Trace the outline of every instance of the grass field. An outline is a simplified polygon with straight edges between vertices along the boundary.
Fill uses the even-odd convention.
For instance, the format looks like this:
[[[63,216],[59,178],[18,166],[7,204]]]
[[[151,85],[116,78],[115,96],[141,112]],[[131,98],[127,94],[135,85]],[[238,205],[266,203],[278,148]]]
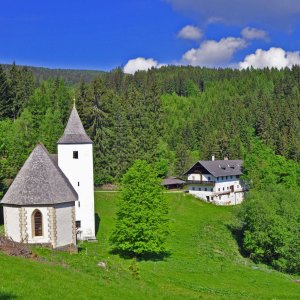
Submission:
[[[108,239],[113,228],[117,193],[96,193],[96,210],[100,217],[100,223],[97,236],[99,243],[85,243],[81,245],[82,250],[76,256],[37,248],[33,250],[39,255],[40,260],[36,261],[10,257],[0,254],[0,299],[134,299],[300,299],[300,285],[293,282],[293,277],[272,270],[264,265],[256,265],[240,255],[237,244],[231,233],[229,227],[233,219],[234,207],[217,207],[204,203],[189,196],[177,193],[167,195],[170,206],[170,215],[172,232],[168,242],[171,255],[160,261],[137,261],[138,277],[130,269],[133,259],[125,259],[111,253]],[[105,270],[96,265],[101,261],[107,264],[109,269]]]

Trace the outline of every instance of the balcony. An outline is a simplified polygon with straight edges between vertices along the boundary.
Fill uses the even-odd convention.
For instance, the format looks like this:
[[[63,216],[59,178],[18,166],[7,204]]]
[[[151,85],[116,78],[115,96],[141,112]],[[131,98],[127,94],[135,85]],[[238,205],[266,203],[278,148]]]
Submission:
[[[214,186],[216,182],[214,181],[209,181],[193,180],[187,180],[186,183],[188,185],[199,185]]]

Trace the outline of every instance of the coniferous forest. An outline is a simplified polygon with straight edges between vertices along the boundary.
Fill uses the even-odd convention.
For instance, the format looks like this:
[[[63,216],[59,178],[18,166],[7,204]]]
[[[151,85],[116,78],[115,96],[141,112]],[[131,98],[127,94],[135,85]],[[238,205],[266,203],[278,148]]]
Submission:
[[[210,159],[214,154],[219,160],[226,156],[232,159],[245,159],[245,176],[252,188],[250,199],[241,212],[239,230],[242,237],[245,251],[256,260],[266,262],[283,271],[300,273],[299,258],[295,257],[300,253],[299,235],[300,209],[299,199],[300,171],[300,66],[282,70],[272,69],[257,70],[211,69],[192,67],[169,66],[129,75],[118,69],[101,74],[90,82],[86,82],[78,76],[76,84],[66,84],[63,77],[56,77],[43,81],[26,67],[19,67],[14,64],[9,68],[0,68],[0,192],[4,193],[35,145],[41,141],[51,153],[56,153],[56,142],[62,134],[75,98],[77,109],[87,132],[94,142],[94,169],[96,186],[106,183],[117,183],[138,158],[153,165],[160,176],[175,175],[181,176],[187,168],[199,159]],[[277,223],[282,230],[271,235],[269,229]],[[257,202],[261,207],[260,214],[256,212]],[[261,221],[264,226],[255,226]]]

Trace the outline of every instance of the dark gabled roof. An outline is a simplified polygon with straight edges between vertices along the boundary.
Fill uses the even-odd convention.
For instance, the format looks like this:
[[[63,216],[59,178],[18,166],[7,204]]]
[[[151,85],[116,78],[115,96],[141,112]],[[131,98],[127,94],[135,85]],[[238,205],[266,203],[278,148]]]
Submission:
[[[238,175],[242,175],[242,167],[243,161],[241,160],[214,160],[212,161],[199,161],[186,172],[185,171],[185,175],[190,174],[191,174],[195,167],[198,165],[202,166],[203,168],[207,170],[209,174],[213,175],[215,177],[227,176]]]
[[[89,144],[93,143],[86,133],[83,126],[77,111],[75,105],[74,106],[71,113],[66,127],[63,136],[59,139],[58,144]]]
[[[26,161],[1,201],[2,204],[23,206],[30,205],[47,205],[72,202],[77,201],[78,195],[67,178],[51,158],[47,150],[43,145],[39,144],[34,149]]]
[[[185,184],[186,182],[182,180],[175,177],[169,177],[171,178],[167,178],[162,181],[161,185],[165,186],[170,185],[176,185]]]

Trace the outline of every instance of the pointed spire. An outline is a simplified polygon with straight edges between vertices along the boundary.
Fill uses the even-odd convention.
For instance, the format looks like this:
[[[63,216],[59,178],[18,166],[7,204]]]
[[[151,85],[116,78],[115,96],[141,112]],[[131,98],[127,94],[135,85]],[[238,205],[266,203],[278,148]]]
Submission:
[[[91,139],[88,136],[85,131],[75,106],[75,102],[66,127],[64,133],[64,135],[59,139],[58,144],[88,144],[92,143]]]

